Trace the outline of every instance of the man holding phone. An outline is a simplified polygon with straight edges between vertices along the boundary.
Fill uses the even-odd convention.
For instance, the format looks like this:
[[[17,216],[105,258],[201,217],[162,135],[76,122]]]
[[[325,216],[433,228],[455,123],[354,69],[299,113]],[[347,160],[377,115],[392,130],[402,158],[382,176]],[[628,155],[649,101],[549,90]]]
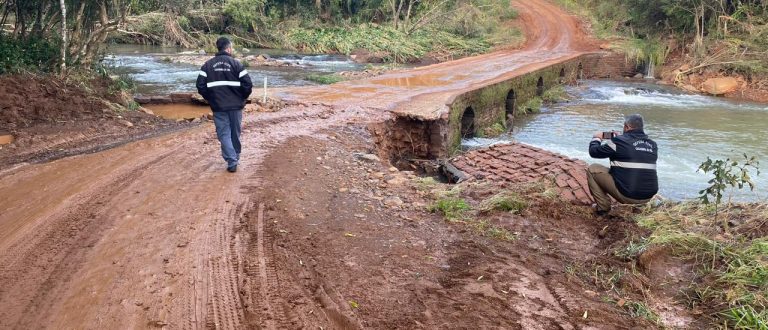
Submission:
[[[591,157],[601,159],[610,158],[611,169],[599,164],[591,164],[587,170],[588,182],[591,193],[597,204],[596,213],[600,216],[607,215],[611,208],[611,200],[609,196],[624,204],[640,204],[647,203],[658,191],[658,181],[656,169],[656,163],[658,156],[657,144],[644,133],[643,117],[637,113],[626,117],[622,135],[617,132],[597,132],[590,143],[589,150]]]

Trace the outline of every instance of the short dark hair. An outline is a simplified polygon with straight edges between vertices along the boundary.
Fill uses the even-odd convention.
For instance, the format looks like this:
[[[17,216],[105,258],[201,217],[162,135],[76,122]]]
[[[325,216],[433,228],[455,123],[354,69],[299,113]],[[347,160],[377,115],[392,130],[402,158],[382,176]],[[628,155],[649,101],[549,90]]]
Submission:
[[[633,114],[626,117],[625,122],[624,124],[629,127],[635,129],[643,129],[644,127],[644,122],[643,117],[639,114]]]
[[[216,46],[219,51],[223,51],[230,47],[232,44],[230,40],[228,38],[224,37],[219,37],[216,42]]]

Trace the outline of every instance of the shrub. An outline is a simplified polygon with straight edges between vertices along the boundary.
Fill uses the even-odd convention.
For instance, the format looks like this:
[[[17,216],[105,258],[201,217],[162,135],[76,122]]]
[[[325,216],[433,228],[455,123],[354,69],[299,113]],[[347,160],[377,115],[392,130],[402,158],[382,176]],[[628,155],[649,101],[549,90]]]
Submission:
[[[518,109],[523,111],[518,111],[518,113],[539,113],[543,105],[543,101],[542,98],[538,97],[533,97],[524,104]]]
[[[57,43],[43,39],[44,38],[31,37],[20,39],[13,38],[0,33],[0,74],[19,71],[29,71],[50,72],[54,71],[59,63],[59,48]]]
[[[310,74],[307,78],[307,80],[321,84],[332,84],[346,80],[345,79],[345,78],[339,75],[335,74]]]

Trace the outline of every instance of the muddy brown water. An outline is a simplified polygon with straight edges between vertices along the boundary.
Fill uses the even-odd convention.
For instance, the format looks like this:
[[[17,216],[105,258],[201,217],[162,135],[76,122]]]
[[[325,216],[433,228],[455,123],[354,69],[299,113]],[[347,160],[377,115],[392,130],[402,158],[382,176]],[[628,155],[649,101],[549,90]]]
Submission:
[[[0,135],[0,145],[4,145],[12,143],[15,139],[13,135]]]
[[[206,115],[212,114],[210,107],[206,106],[189,104],[156,104],[154,105],[145,105],[144,107],[150,110],[159,116],[168,119],[188,119],[199,118]]]

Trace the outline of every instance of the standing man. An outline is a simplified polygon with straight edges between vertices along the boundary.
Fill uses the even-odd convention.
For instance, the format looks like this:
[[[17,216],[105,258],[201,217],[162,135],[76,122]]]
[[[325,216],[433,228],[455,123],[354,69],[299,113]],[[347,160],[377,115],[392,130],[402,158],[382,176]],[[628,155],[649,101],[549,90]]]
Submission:
[[[217,136],[221,146],[222,155],[227,164],[227,172],[236,172],[241,150],[240,135],[241,131],[242,111],[252,90],[252,81],[247,71],[241,63],[232,57],[233,49],[232,43],[228,38],[220,37],[216,43],[218,51],[215,57],[207,61],[201,68],[196,85],[198,91],[209,104],[213,113]]]
[[[611,196],[619,202],[625,204],[640,204],[647,203],[658,191],[658,181],[656,169],[656,163],[658,156],[657,144],[644,133],[643,117],[638,114],[628,116],[625,120],[622,136],[612,132],[611,137],[603,144],[604,137],[602,132],[596,133],[589,145],[590,156],[594,158],[610,158],[610,169],[600,164],[591,164],[587,171],[589,188],[597,204],[596,213],[600,216],[607,215],[611,208]]]

